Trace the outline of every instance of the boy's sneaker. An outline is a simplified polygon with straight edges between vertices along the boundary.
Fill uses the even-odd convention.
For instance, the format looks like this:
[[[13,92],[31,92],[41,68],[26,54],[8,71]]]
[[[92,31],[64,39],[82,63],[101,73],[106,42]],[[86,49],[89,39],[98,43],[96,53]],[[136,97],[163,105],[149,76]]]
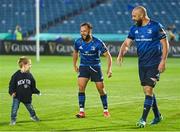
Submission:
[[[163,120],[163,116],[161,114],[160,116],[153,119],[150,124],[153,125],[157,124]]]
[[[75,116],[78,118],[85,118],[85,112],[81,112],[81,111]]]
[[[136,124],[136,126],[140,128],[144,128],[146,124],[146,122],[141,118]]]
[[[16,124],[16,120],[11,120],[10,123],[10,125],[15,125]]]
[[[38,117],[37,116],[33,116],[32,118],[31,116],[31,120],[32,120],[36,122],[40,121]]]
[[[104,117],[106,117],[106,118],[110,117],[110,113],[108,111],[104,111],[106,112],[103,112]]]

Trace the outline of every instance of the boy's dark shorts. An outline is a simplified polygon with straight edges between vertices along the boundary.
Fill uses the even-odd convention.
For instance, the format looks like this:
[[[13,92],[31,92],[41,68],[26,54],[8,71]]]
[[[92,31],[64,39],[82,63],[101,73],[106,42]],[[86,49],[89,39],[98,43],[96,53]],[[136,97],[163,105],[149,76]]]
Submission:
[[[99,66],[80,66],[79,69],[79,73],[78,77],[82,77],[91,79],[91,81],[96,82],[102,82],[103,80],[103,75],[101,69],[101,67]]]

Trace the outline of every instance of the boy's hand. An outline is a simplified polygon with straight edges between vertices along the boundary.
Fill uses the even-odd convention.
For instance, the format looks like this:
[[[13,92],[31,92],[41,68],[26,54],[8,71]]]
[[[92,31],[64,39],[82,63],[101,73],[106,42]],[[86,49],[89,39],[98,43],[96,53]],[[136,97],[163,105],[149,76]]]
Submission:
[[[13,92],[11,96],[14,97],[16,96],[16,92],[14,92],[14,94]]]
[[[40,96],[43,94],[39,93],[36,95]]]

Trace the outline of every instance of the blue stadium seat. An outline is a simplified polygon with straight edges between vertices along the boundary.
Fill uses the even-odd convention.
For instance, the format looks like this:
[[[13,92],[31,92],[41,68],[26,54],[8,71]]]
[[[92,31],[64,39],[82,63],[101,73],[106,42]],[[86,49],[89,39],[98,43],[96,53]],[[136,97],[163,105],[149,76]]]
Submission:
[[[158,21],[162,23],[166,27],[172,24],[176,24],[177,31],[180,31],[180,0],[152,0],[136,0],[108,0],[108,1],[88,10],[86,10],[79,14],[75,15],[61,23],[50,26],[46,32],[51,33],[79,33],[79,27],[80,23],[87,21],[92,23],[94,28],[94,33],[109,34],[127,33],[129,29],[132,24],[131,17],[131,11],[134,6],[141,5],[145,6],[147,8],[149,16],[153,19]],[[22,28],[23,32],[27,32],[27,31],[35,29],[35,0],[0,0],[0,32],[2,33],[9,32],[13,32],[16,25],[19,24]],[[40,24],[42,25],[61,17],[80,9],[87,9],[92,3],[98,0],[41,0],[40,7]]]

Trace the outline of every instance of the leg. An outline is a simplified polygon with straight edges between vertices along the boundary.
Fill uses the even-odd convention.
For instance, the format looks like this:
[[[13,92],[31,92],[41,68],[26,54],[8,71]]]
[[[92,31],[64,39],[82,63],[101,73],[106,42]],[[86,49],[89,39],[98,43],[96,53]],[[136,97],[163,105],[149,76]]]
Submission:
[[[141,128],[144,127],[145,127],[146,123],[146,120],[150,110],[152,106],[153,100],[153,96],[152,98],[153,94],[153,88],[150,86],[144,86],[145,99],[144,104],[143,113],[141,118],[137,123],[136,125]]]
[[[145,127],[146,123],[146,120],[148,115],[153,103],[153,87],[155,86],[155,82],[151,79],[153,74],[154,74],[154,73],[151,68],[147,67],[149,68],[143,67],[139,67],[139,75],[141,82],[142,87],[143,85],[144,95],[145,93],[145,98],[144,102],[143,111],[141,119],[137,122],[137,126],[140,127]]]
[[[160,114],[157,104],[155,94],[153,94],[153,102],[152,109],[154,114],[154,118],[151,122],[150,124],[153,125],[157,124],[163,120],[163,116]]]
[[[104,110],[104,115],[105,117],[109,117],[110,115],[108,111],[108,104],[107,99],[107,95],[104,88],[104,83],[102,82],[95,82],[96,86],[97,89],[100,95],[100,96]]]
[[[147,74],[148,78],[146,80],[146,84],[147,84],[153,88],[155,87],[157,81],[159,81],[160,74],[158,70],[158,66],[155,66],[153,67],[149,70],[148,70]],[[152,109],[155,117],[151,123],[152,124],[156,124],[158,123],[163,119],[162,116],[159,111],[157,104],[156,98],[154,93],[152,90],[151,95],[153,98],[153,100]]]
[[[85,116],[84,110],[85,104],[85,89],[87,84],[89,80],[88,78],[79,77],[78,80],[79,91],[78,95],[79,105],[80,112],[75,116],[79,118],[84,118]]]
[[[97,66],[92,66],[91,68],[90,66],[91,81],[95,82],[96,86],[97,89],[100,95],[100,96],[104,110],[104,115],[105,117],[109,117],[110,115],[108,111],[108,108],[107,95],[104,88],[103,75],[101,69],[101,67]]]
[[[35,111],[32,104],[30,103],[24,103],[25,106],[29,112],[32,120],[35,121],[39,121],[39,119],[36,115]]]
[[[31,117],[36,116],[35,110],[34,109],[31,103],[24,103],[24,104],[26,108],[29,112]]]
[[[107,110],[108,108],[107,97],[104,87],[104,83],[102,82],[95,82],[96,86],[97,89],[100,95],[101,100],[103,105],[104,110]]]
[[[147,117],[150,110],[152,106],[153,102],[153,88],[150,86],[144,86],[145,99],[144,103],[144,107],[142,117],[142,119],[146,122]]]
[[[153,103],[152,108],[154,115],[155,118],[160,118],[161,115],[159,111],[156,99],[154,92],[153,94]],[[157,73],[155,77],[154,78],[150,78],[154,81],[155,85],[158,80],[159,82],[159,74],[160,76],[159,71],[154,71]]]
[[[18,99],[14,98],[13,97],[13,102],[11,112],[11,121],[15,121],[16,123],[17,112],[19,108],[20,102]]]
[[[155,118],[159,118],[160,117],[160,113],[158,107],[156,99],[155,94],[153,94],[153,103],[152,108],[154,115]]]
[[[86,66],[80,66],[79,69],[78,84],[79,89],[78,96],[79,104],[80,112],[75,116],[78,118],[84,118],[85,116],[84,110],[85,104],[85,89],[90,77],[89,70],[90,69]]]
[[[87,78],[79,77],[78,80],[79,91],[78,95],[79,103],[80,111],[84,111],[83,108],[84,110],[85,104],[85,89],[89,79]]]

